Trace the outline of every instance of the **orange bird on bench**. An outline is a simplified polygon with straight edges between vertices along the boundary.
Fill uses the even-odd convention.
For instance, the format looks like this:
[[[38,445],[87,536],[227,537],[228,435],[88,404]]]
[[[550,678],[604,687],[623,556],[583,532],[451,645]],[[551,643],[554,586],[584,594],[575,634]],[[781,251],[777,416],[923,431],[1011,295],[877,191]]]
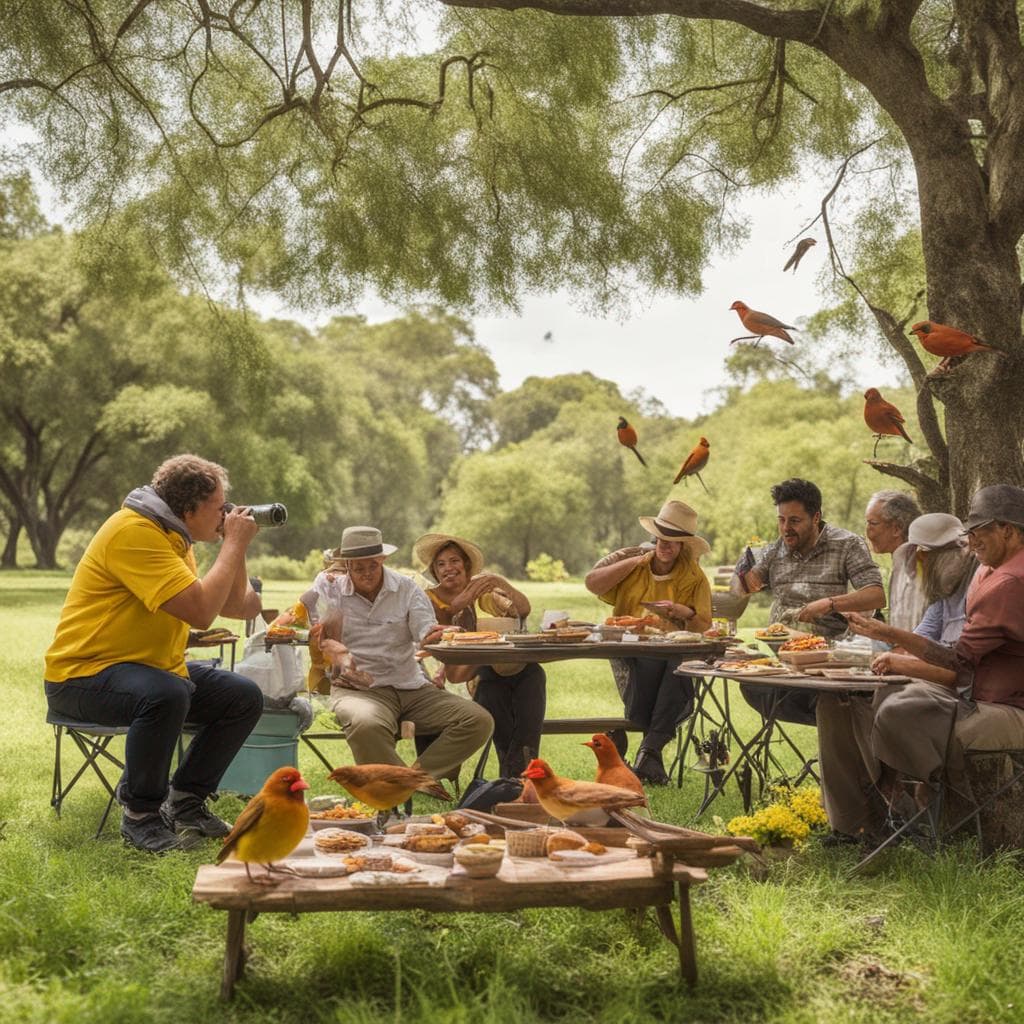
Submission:
[[[532,781],[540,804],[551,816],[563,822],[574,815],[584,811],[601,809],[606,812],[647,804],[646,797],[624,788],[593,782],[582,782],[557,776],[546,761],[536,758],[528,764],[524,777]]]
[[[259,793],[250,800],[237,819],[231,831],[225,838],[215,861],[219,864],[230,858],[244,862],[249,881],[255,881],[250,872],[249,863],[262,863],[268,872],[285,870],[274,866],[273,862],[286,857],[298,846],[308,827],[308,811],[303,791],[310,788],[297,768],[283,767],[273,772],[264,784]]]
[[[622,758],[610,737],[603,733],[593,734],[592,739],[582,744],[591,747],[598,761],[595,782],[631,791],[640,795],[644,794],[643,784]]]

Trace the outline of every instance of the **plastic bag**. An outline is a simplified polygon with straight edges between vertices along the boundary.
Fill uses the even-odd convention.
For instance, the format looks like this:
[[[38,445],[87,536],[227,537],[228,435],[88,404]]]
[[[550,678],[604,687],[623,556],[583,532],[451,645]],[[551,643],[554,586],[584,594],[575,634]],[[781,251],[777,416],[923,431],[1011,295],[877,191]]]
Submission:
[[[234,665],[236,672],[252,680],[263,691],[265,707],[287,707],[299,690],[305,691],[305,670],[298,650],[287,645],[279,644],[265,651],[265,629],[251,635],[246,641],[243,658]]]

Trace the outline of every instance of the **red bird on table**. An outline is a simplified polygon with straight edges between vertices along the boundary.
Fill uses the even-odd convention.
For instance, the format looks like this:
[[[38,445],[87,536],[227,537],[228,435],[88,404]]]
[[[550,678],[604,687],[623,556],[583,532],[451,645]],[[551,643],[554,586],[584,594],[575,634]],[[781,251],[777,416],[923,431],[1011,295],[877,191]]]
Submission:
[[[913,444],[903,425],[906,421],[897,407],[882,398],[878,389],[870,388],[865,392],[864,418],[868,427],[874,432],[876,439],[873,459],[877,450],[877,445],[883,435],[901,436],[909,443]]]
[[[555,774],[548,763],[541,759],[532,759],[523,776],[532,781],[540,804],[549,815],[563,822],[580,812],[599,809],[608,812],[646,804],[646,796],[621,787],[592,782],[582,782],[561,777]]]
[[[297,768],[283,766],[271,774],[257,795],[250,800],[237,819],[231,831],[225,838],[215,861],[219,864],[230,858],[243,862],[250,881],[254,881],[249,868],[250,863],[262,863],[268,872],[285,870],[274,866],[273,862],[285,857],[297,847],[308,827],[308,811],[303,791],[310,788]]]
[[[950,359],[982,351],[992,352],[1002,355],[1000,350],[963,331],[950,326],[926,320],[914,324],[911,328],[909,334],[916,337],[924,349],[934,355],[942,357],[941,361],[933,372],[943,372],[949,369]]]
[[[758,342],[765,336],[773,336],[794,345],[793,339],[788,332],[797,328],[786,324],[769,314],[751,309],[742,301],[738,300],[733,302],[729,308],[736,311],[743,325]],[[730,344],[743,339],[738,338],[730,342]]]
[[[637,449],[638,436],[634,427],[628,423],[624,417],[620,417],[617,426],[617,436],[620,444],[631,450],[643,466],[648,466]]]
[[[674,485],[690,475],[695,475],[706,492],[710,493],[700,476],[700,472],[708,464],[710,444],[705,437],[700,437],[698,444],[693,448],[681,466],[673,481]]]
[[[583,745],[590,747],[597,758],[597,769],[595,782],[631,791],[639,795],[644,795],[643,784],[622,758],[610,737],[605,733],[594,734],[590,741],[585,741]]]

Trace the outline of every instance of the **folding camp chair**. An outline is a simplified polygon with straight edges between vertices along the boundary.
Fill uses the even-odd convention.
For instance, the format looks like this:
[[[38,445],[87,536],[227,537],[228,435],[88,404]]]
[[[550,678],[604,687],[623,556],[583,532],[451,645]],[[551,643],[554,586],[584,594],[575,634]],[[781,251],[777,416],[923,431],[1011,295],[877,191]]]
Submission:
[[[84,722],[48,711],[46,721],[53,726],[55,739],[55,754],[51,798],[51,804],[59,818],[64,800],[82,776],[91,768],[106,790],[109,796],[94,837],[100,837],[115,800],[115,789],[120,774],[124,769],[124,762],[108,749],[114,737],[124,735],[128,732],[128,726],[111,726]],[[62,772],[62,742],[65,734],[72,740],[85,759],[68,783],[64,784]],[[111,782],[104,770],[109,764],[117,769],[118,778]]]

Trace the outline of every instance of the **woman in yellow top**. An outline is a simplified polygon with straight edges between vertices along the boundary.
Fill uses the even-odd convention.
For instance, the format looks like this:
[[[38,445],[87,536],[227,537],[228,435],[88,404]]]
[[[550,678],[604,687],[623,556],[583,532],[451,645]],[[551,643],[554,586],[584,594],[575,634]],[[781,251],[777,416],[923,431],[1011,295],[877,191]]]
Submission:
[[[699,557],[710,550],[706,540],[696,535],[697,513],[681,501],[666,501],[657,517],[638,517],[642,527],[655,538],[655,546],[632,547],[613,552],[597,563],[584,580],[587,589],[614,608],[614,615],[642,616],[655,613],[665,629],[702,632],[711,626],[711,587],[699,564]],[[689,677],[675,675],[672,661],[639,657],[613,661],[613,669],[625,707],[626,717],[643,728],[641,746],[632,768],[640,779],[660,786],[669,782],[662,758],[662,748],[672,739],[680,723],[693,711],[694,685]],[[611,737],[624,754],[627,737],[619,730]]]
[[[525,619],[531,611],[529,599],[498,574],[483,572],[484,557],[478,545],[453,535],[432,533],[419,538],[413,548],[414,557],[437,583],[426,591],[440,623],[473,631],[477,630],[477,614]],[[516,777],[521,775],[530,759],[538,756],[546,703],[546,676],[541,666],[517,664],[479,667],[448,666],[444,676],[451,682],[467,682],[475,675],[478,679],[474,698],[494,719],[493,737],[502,777]]]

